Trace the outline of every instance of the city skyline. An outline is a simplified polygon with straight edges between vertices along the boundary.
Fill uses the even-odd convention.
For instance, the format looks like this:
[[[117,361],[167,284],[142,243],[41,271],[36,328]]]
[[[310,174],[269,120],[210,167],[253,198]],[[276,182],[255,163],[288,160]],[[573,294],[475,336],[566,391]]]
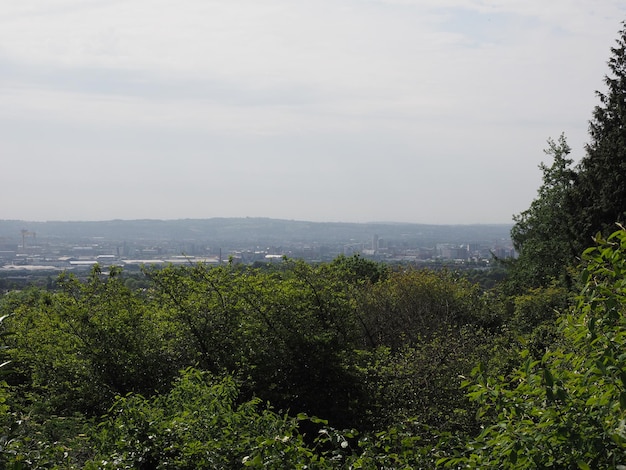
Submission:
[[[314,263],[333,260],[340,256],[356,255],[386,263],[439,267],[446,263],[467,267],[488,267],[496,256],[501,259],[515,256],[507,225],[438,226],[414,224],[374,224],[301,222],[272,219],[209,219],[203,220],[157,221],[59,222],[0,221],[0,274],[6,275],[68,270],[85,272],[97,264],[105,268],[114,265],[137,271],[142,265],[184,265],[200,263],[214,265],[232,262],[245,264],[281,262],[285,259],[298,259]]]

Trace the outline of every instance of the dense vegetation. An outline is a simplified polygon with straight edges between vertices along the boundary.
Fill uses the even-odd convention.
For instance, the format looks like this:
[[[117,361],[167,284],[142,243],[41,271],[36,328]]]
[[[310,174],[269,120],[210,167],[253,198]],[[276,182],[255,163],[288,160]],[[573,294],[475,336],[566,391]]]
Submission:
[[[140,280],[115,267],[104,273],[97,265],[86,280],[64,274],[48,286],[9,292],[0,299],[0,423],[0,467],[5,468],[85,468],[89,469],[298,468],[626,468],[626,229],[617,225],[625,216],[626,68],[626,32],[622,32],[610,63],[609,90],[594,113],[587,156],[574,168],[564,136],[548,144],[553,166],[543,165],[544,183],[531,207],[517,217],[512,236],[521,257],[505,265],[508,276],[486,289],[451,271],[395,269],[353,255],[314,265],[292,260],[265,266],[246,267],[229,264],[211,268],[203,265],[145,269]]]
[[[519,260],[512,268],[514,281],[521,287],[544,285],[555,277],[568,283],[569,277],[568,269],[579,265],[581,252],[592,244],[597,232],[607,236],[616,229],[616,223],[624,224],[626,218],[626,32],[622,30],[608,64],[610,73],[604,80],[608,89],[606,93],[596,92],[601,103],[595,107],[589,126],[590,140],[586,147],[586,154],[576,166],[568,156],[571,150],[562,134],[557,142],[550,140],[546,153],[553,158],[552,166],[540,165],[543,172],[543,184],[529,209],[518,215],[511,234],[515,247],[519,253]]]

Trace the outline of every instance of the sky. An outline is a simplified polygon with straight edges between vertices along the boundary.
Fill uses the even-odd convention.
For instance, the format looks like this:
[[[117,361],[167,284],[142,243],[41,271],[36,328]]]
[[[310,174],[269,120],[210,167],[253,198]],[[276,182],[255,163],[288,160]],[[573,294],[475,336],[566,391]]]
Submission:
[[[171,0],[2,0],[0,15],[0,219],[51,220],[171,219],[225,217],[261,217],[328,222],[361,222],[384,221],[437,224],[512,223],[512,216],[528,208],[541,182],[540,162],[551,162],[543,152],[548,140],[565,134],[575,160],[582,158],[592,111],[599,102],[594,92],[605,90],[606,65],[626,15],[623,0]]]

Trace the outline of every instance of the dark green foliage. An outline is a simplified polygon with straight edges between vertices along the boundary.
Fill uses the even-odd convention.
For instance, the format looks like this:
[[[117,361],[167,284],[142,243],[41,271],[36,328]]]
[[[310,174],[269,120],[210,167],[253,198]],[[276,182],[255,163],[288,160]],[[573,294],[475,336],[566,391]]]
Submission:
[[[409,270],[390,274],[389,278],[372,286],[365,292],[359,305],[359,313],[364,331],[363,345],[371,347],[384,346],[396,349],[407,345],[411,346],[435,337],[441,332],[447,331],[450,327],[459,328],[466,324],[479,325],[490,322],[485,305],[481,302],[481,289],[452,273],[445,271],[434,272],[427,270]]]
[[[562,314],[573,303],[573,295],[563,288],[551,286],[551,287],[531,289],[525,294],[517,296],[513,299],[514,308],[512,316],[508,322],[508,326],[511,332],[523,338],[523,346],[529,350],[534,357],[541,358],[548,348],[553,346],[559,339],[556,323]]]
[[[479,468],[619,468],[626,464],[626,433],[623,426],[626,420],[626,317],[626,230],[613,233],[607,240],[598,240],[600,246],[586,250],[584,255],[587,265],[581,272],[582,289],[575,308],[563,321],[558,333],[562,339],[537,360],[527,350],[522,353],[523,364],[507,376],[490,376],[481,368],[477,369],[475,382],[470,387],[470,397],[480,405],[480,414],[490,417],[495,410],[495,422],[488,421],[479,437],[471,443],[462,455],[445,461],[450,467]]]
[[[384,280],[389,276],[389,268],[381,263],[379,263],[363,258],[358,254],[348,257],[341,255],[334,260],[330,265],[331,268],[335,268],[341,273],[341,277],[352,282],[357,283],[369,282],[373,284],[379,281]]]
[[[577,175],[572,168],[573,160],[567,158],[571,150],[562,134],[558,141],[548,140],[549,148],[544,152],[553,159],[552,166],[540,165],[543,175],[543,183],[538,192],[538,197],[531,203],[531,207],[513,218],[516,223],[511,231],[511,239],[519,255],[517,259],[508,262],[510,270],[510,283],[514,289],[544,286],[553,280],[562,279],[567,273],[566,267],[571,265],[574,258],[578,253],[573,249],[570,231],[572,222],[568,206],[569,194]]]
[[[607,92],[596,92],[601,103],[594,109],[592,119],[589,124],[590,141],[586,147],[586,155],[580,163],[579,175],[572,196],[572,207],[576,212],[575,224],[576,246],[580,251],[591,244],[591,239],[599,231],[606,235],[614,230],[616,221],[623,224],[626,220],[626,27],[619,34],[616,46],[611,49],[612,55],[608,62],[610,73],[603,79],[607,87]]]
[[[556,456],[567,452],[591,466],[608,460],[591,455],[603,442],[601,428],[608,418],[602,406],[624,399],[620,392],[601,399],[606,376],[596,374],[581,386],[574,385],[587,365],[584,353],[601,343],[576,327],[598,324],[574,316],[567,329],[555,329],[558,312],[567,309],[571,298],[562,286],[536,289],[511,299],[484,291],[453,273],[411,270],[390,272],[372,282],[370,267],[357,275],[344,258],[315,266],[289,260],[273,271],[228,265],[215,268],[199,265],[147,271],[149,287],[131,291],[117,268],[105,276],[96,268],[85,282],[62,275],[57,293],[33,290],[6,296],[0,308],[13,314],[5,320],[12,361],[1,403],[6,467],[23,463],[33,468],[63,464],[68,468],[192,468],[218,466],[349,468],[433,468],[437,462],[499,467],[505,463],[488,452],[465,451],[464,441],[485,449],[500,445],[512,466],[519,463],[569,465],[572,459]],[[620,249],[626,251],[626,235],[614,235],[601,250],[588,253],[592,261],[582,280],[590,298],[578,307],[597,309],[600,301],[615,323],[626,301],[619,297],[626,273]],[[621,371],[622,334],[610,334],[603,319],[602,338],[612,355],[593,356],[593,368]],[[470,392],[471,403],[461,385],[476,363],[487,363]],[[535,429],[532,439],[525,436],[546,414],[546,437]],[[173,383],[178,369],[196,365]],[[597,406],[598,416],[584,414],[586,407]],[[322,419],[293,418],[302,412]],[[260,405],[269,401],[279,412]],[[519,367],[518,351],[527,365]],[[577,397],[564,408],[566,397]],[[98,417],[110,408],[107,419]]]
[[[558,287],[549,287],[545,288],[539,288],[530,290],[526,293],[515,297],[513,301],[514,305],[513,315],[509,323],[510,327],[515,331],[524,334],[532,333],[537,327],[545,323],[553,324],[560,312],[564,311],[568,308],[570,294],[564,288]]]
[[[481,269],[470,269],[463,271],[463,275],[467,280],[473,284],[478,284],[482,289],[487,290],[493,289],[506,280],[508,273],[505,267],[497,263],[493,263],[491,266]]]
[[[460,376],[469,374],[476,362],[488,359],[496,337],[486,326],[493,326],[489,308],[482,300],[481,289],[446,271],[437,272],[408,270],[389,274],[387,279],[369,287],[362,293],[356,307],[362,329],[361,349],[347,359],[361,392],[359,402],[362,413],[358,428],[381,430],[396,423],[411,420],[430,430],[435,434],[453,429],[457,432],[471,432],[474,426],[473,413],[460,386]],[[425,431],[421,438],[424,443],[432,440],[431,431]]]
[[[0,307],[15,314],[9,318],[12,368],[8,377],[6,425],[11,436],[12,462],[31,460],[42,463],[66,460],[70,469],[94,455],[79,448],[94,447],[94,427],[98,417],[114,404],[123,411],[99,427],[110,434],[98,436],[102,460],[133,462],[144,448],[146,461],[166,461],[172,456],[159,454],[163,448],[177,447],[177,463],[197,451],[185,448],[187,440],[199,449],[225,456],[239,455],[239,439],[204,442],[210,434],[165,436],[173,421],[191,425],[198,418],[191,410],[205,405],[192,401],[175,411],[172,402],[183,383],[198,388],[198,395],[206,398],[218,377],[236,377],[237,390],[221,412],[237,414],[245,403],[269,402],[282,413],[315,415],[328,421],[297,420],[298,436],[308,447],[293,452],[311,462],[326,458],[332,469],[347,461],[417,462],[426,454],[411,454],[410,445],[433,445],[439,433],[452,430],[469,432],[474,428],[473,413],[458,386],[461,374],[468,374],[472,364],[487,355],[495,334],[483,328],[490,317],[480,289],[450,273],[423,271],[392,272],[378,264],[356,257],[339,257],[335,262],[316,265],[287,260],[272,270],[227,265],[214,268],[198,265],[145,270],[147,284],[134,291],[117,267],[104,275],[97,267],[84,282],[66,274],[59,278],[57,292],[33,290],[7,296]],[[172,389],[171,381],[180,369],[192,366],[196,369],[180,381]],[[258,442],[277,460],[276,443],[269,438]],[[256,466],[259,461],[255,453],[246,463]],[[145,439],[160,434],[158,445]],[[364,434],[337,430],[359,428]],[[397,454],[383,453],[392,448],[399,449]],[[129,425],[119,428],[118,418]]]
[[[245,312],[239,279],[241,274],[228,266],[211,269],[203,265],[177,267],[169,267],[162,269],[149,269],[145,272],[152,284],[149,293],[150,297],[162,310],[162,319],[174,336],[173,345],[183,364],[190,365],[197,364],[205,370],[218,373],[236,368],[243,345],[240,328],[246,320],[243,316]]]
[[[450,431],[471,433],[475,428],[474,411],[461,387],[462,375],[469,375],[476,362],[489,360],[493,338],[479,327],[442,330],[428,341],[417,342],[412,346],[405,346],[395,350],[383,346],[369,352],[361,351],[357,365],[367,401],[362,401],[363,418],[362,429],[384,429],[397,423],[415,421],[426,429],[433,430],[434,436],[426,431],[420,436],[423,441],[433,443],[440,432]]]
[[[19,419],[8,422],[4,428],[6,433],[0,439],[1,452],[0,457],[0,468],[13,470],[24,469],[42,469],[53,468],[74,469],[83,468],[84,463],[95,456],[97,452],[96,443],[92,435],[96,428],[96,422],[79,415],[63,416],[50,415],[40,416],[26,415],[19,415]],[[6,418],[13,418],[12,414]]]
[[[169,393],[150,399],[137,395],[119,397],[112,408],[106,421],[101,425],[96,439],[99,443],[99,458],[91,464],[103,469],[131,468],[136,469],[191,469],[204,468],[237,469],[245,467],[260,468],[303,468],[305,464],[311,464],[317,460],[315,454],[304,445],[302,436],[298,431],[298,419],[278,415],[262,405],[259,399],[238,403],[238,388],[233,379],[229,377],[218,379],[207,373],[189,369],[182,374]]]
[[[15,334],[11,339],[15,370],[9,382],[19,388],[23,399],[32,400],[35,405],[51,413],[70,413],[77,412],[98,415],[107,410],[115,395],[136,392],[148,395],[167,387],[180,366],[173,361],[164,327],[156,319],[156,313],[150,306],[148,301],[125,287],[115,268],[105,277],[96,266],[87,282],[81,282],[71,276],[62,275],[58,280],[62,292],[54,294],[44,294],[34,301],[20,305],[9,320]]]
[[[192,369],[185,370],[168,394],[148,399],[133,395],[119,398],[92,440],[96,446],[97,456],[86,463],[86,468],[181,469],[216,468],[327,469],[378,468],[432,468],[442,452],[419,436],[433,434],[433,430],[409,418],[373,435],[363,435],[354,430],[340,431],[329,426],[326,421],[299,414],[295,417],[279,415],[256,399],[242,402],[237,401],[238,387],[230,376],[220,378]],[[301,430],[306,423],[314,425],[316,431],[314,436],[302,435]]]
[[[177,343],[189,364],[197,363],[202,368],[216,373],[235,372],[248,379],[246,389],[271,402],[278,408],[330,416],[338,423],[344,423],[351,412],[349,392],[352,380],[341,366],[340,354],[351,348],[356,331],[351,298],[352,287],[338,277],[338,270],[324,265],[314,267],[301,262],[287,262],[283,270],[271,271],[229,267],[211,268],[200,266],[155,270],[148,273],[155,285],[152,293],[167,310],[167,319],[178,330]]]
[[[586,154],[576,167],[572,167],[572,160],[568,158],[570,149],[562,135],[558,142],[549,141],[547,153],[555,159],[550,167],[542,165],[543,181],[538,196],[527,210],[515,217],[516,223],[511,232],[511,237],[520,257],[511,264],[511,288],[518,291],[530,287],[546,286],[554,280],[563,281],[565,286],[569,287],[569,269],[575,267],[581,252],[593,244],[593,237],[599,232],[605,235],[614,231],[617,223],[625,223],[626,217],[626,28],[621,31],[608,63],[610,74],[605,77],[607,92],[596,92],[601,102],[595,107],[589,127],[590,141],[586,147]]]

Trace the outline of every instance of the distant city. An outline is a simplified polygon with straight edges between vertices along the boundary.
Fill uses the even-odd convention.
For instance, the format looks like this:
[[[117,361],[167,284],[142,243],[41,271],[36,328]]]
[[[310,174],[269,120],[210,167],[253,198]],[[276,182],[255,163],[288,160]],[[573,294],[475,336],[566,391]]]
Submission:
[[[0,272],[3,276],[24,277],[35,272],[74,271],[89,270],[96,263],[104,267],[114,265],[137,271],[143,265],[155,265],[201,263],[216,265],[228,262],[247,264],[281,262],[285,257],[314,262],[329,261],[342,254],[349,256],[356,254],[381,262],[411,264],[422,266],[445,264],[488,266],[494,257],[506,258],[515,256],[509,235],[510,225],[441,225],[374,223],[363,224],[343,223],[319,223],[259,218],[236,218],[159,221],[155,220],[88,222],[54,222],[0,221]]]

